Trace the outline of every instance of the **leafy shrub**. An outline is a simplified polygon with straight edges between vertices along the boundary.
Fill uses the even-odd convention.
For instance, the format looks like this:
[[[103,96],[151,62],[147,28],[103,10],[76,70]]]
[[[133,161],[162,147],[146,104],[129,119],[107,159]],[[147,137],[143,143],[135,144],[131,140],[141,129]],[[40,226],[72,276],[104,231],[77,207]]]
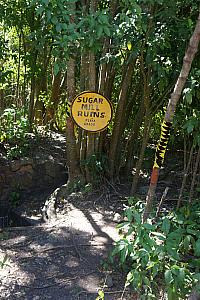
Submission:
[[[117,226],[124,235],[117,243],[112,253],[112,261],[119,260],[119,264],[127,274],[126,279],[126,286],[130,285],[140,295],[140,299],[159,299],[159,295],[161,291],[166,294],[168,300],[185,299],[189,295],[200,279],[200,275],[199,271],[200,265],[200,209],[196,204],[191,207],[183,207],[177,212],[173,212],[161,217],[156,223],[155,218],[149,219],[147,223],[142,224],[142,218],[143,205],[140,201],[134,206],[132,205],[125,210],[125,221]]]
[[[97,185],[101,183],[105,180],[105,176],[108,172],[108,159],[106,155],[105,154],[97,153],[90,156],[86,159],[81,161],[81,165],[84,167],[88,168],[89,171],[92,177],[92,183],[95,185]]]
[[[7,155],[9,158],[13,158],[20,157],[26,154],[27,151],[29,147],[29,144],[27,138],[27,134],[29,131],[29,124],[28,119],[24,114],[22,110],[17,109],[14,107],[10,108],[6,108],[3,113],[0,117],[0,141],[9,144]]]

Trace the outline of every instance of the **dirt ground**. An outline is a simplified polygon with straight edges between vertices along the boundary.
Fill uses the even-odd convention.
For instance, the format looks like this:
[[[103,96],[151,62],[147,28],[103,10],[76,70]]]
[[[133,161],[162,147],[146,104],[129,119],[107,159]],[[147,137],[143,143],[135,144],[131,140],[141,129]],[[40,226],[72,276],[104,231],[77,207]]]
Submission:
[[[112,222],[116,217],[116,211],[120,211],[123,205],[120,197],[120,192],[115,191],[113,195],[103,190],[95,193],[88,198],[82,194],[72,195],[63,202],[59,204],[56,218],[47,223],[28,227],[9,228],[4,230],[1,234],[5,240],[0,241],[0,260],[6,256],[7,258],[5,266],[0,271],[0,299],[8,299],[13,300],[17,299],[38,300],[49,299],[64,300],[81,299],[79,300],[89,299],[93,300],[97,298],[99,290],[104,290],[105,294],[105,299],[115,300],[120,299],[124,291],[123,284],[123,280],[116,274],[104,270],[103,266],[106,262],[114,241],[118,239],[118,234],[116,228],[116,222]],[[128,292],[123,294],[123,299],[135,299]],[[112,196],[112,201],[108,198]]]

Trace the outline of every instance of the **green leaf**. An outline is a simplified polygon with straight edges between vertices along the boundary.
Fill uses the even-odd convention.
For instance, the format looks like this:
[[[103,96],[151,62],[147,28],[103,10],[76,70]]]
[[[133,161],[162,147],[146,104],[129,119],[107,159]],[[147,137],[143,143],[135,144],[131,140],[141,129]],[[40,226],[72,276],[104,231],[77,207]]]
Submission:
[[[98,298],[97,296],[96,300],[104,300],[104,292],[101,290],[99,290],[98,293]]]
[[[194,253],[196,256],[200,256],[200,238],[196,241],[194,249]]]
[[[166,247],[167,252],[171,259],[177,261],[181,260],[180,259],[179,254],[178,254],[176,249],[172,248],[173,247],[169,244],[167,244]]]
[[[166,299],[171,300],[179,300],[179,298],[177,294],[173,289],[174,288],[168,288],[167,291],[167,296],[168,298]]]
[[[141,224],[141,215],[135,210],[133,210],[133,213],[134,219],[137,224]]]
[[[44,13],[44,8],[45,7],[41,6],[39,8],[38,7],[36,11],[37,15],[42,15],[43,11]]]
[[[56,25],[58,22],[58,20],[56,16],[53,16],[51,19],[52,24]]]
[[[190,123],[188,123],[187,130],[188,134],[189,134],[193,131],[194,127],[194,123],[193,125],[190,121]]]
[[[129,40],[127,43],[127,47],[130,52],[132,48],[132,44]]]
[[[185,271],[184,268],[179,268],[178,281],[180,282],[184,282],[186,274],[185,275]]]
[[[47,21],[49,22],[51,18],[51,12],[52,11],[48,10],[46,12]]]
[[[192,236],[188,235],[184,238],[183,244],[185,252],[186,251],[188,251],[190,246],[191,241],[191,237]]]
[[[126,248],[124,248],[121,252],[121,263],[124,263],[127,257],[128,253],[128,249]]]
[[[167,218],[166,217],[163,221],[161,228],[162,231],[166,234],[168,234],[170,230],[170,220]]]
[[[126,281],[127,281],[126,287],[127,286],[129,285],[133,279],[134,276],[133,271],[130,271],[127,275]],[[128,285],[127,285],[127,284],[128,284]]]
[[[173,282],[173,278],[171,270],[166,270],[164,275],[166,284],[169,285]]]
[[[68,27],[66,23],[62,23],[61,25],[63,30],[67,30]]]
[[[130,208],[129,207],[126,211],[126,215],[128,219],[129,222],[132,222],[133,216],[132,209]]]
[[[195,279],[200,282],[200,273],[196,273],[194,276],[194,280]]]
[[[42,3],[46,5],[48,5],[49,1],[50,0],[42,0]]]
[[[144,228],[150,231],[155,230],[156,226],[148,223],[144,223],[143,226]]]
[[[99,40],[102,36],[103,32],[104,29],[103,26],[98,26],[97,31],[97,37]]]
[[[166,236],[164,234],[157,232],[155,232],[155,231],[150,233],[154,236],[155,236],[162,241],[165,241],[166,240]]]
[[[60,69],[59,65],[56,63],[54,65],[54,74],[55,76],[59,73]]]
[[[110,29],[109,28],[104,26],[103,29],[106,35],[109,36],[111,35]]]
[[[188,104],[191,104],[192,102],[192,94],[193,93],[189,92],[185,94],[185,98]]]
[[[56,31],[59,32],[62,30],[61,25],[62,24],[58,23],[56,25]]]
[[[135,3],[134,2],[134,7],[136,11],[137,14],[140,15],[141,15],[142,11],[141,7],[137,4]]]

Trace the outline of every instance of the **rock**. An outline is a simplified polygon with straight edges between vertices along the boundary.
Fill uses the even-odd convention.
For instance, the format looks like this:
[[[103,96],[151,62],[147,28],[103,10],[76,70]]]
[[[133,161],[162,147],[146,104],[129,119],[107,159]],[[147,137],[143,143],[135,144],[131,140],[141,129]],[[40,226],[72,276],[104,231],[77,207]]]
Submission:
[[[31,157],[25,157],[15,160],[10,161],[7,157],[2,157],[0,150],[0,201],[6,201],[6,199],[12,191],[25,190],[47,187],[52,186],[59,186],[67,181],[68,176],[67,172],[66,163],[65,150],[62,149],[66,146],[63,139],[63,146],[59,141],[59,145],[57,145],[58,141],[58,135],[53,142],[51,139],[50,144],[46,136],[43,142],[45,147],[39,147],[31,149]]]
[[[189,295],[189,300],[200,300],[200,294],[195,291],[194,290],[190,296]]]
[[[21,166],[24,166],[31,165],[32,167],[33,163],[33,159],[25,157],[23,158],[21,158],[20,161]]]
[[[106,279],[105,283],[108,288],[114,287],[113,286],[113,280],[111,275],[109,274]]]
[[[33,173],[33,169],[32,165],[25,165],[21,166],[21,167],[19,171],[21,174],[26,175],[23,173],[31,173],[32,174]]]
[[[13,172],[15,172],[19,170],[21,166],[21,164],[20,160],[15,160],[17,161],[12,161],[10,164],[10,170]]]
[[[122,221],[122,218],[120,214],[119,213],[115,213],[113,220],[113,221],[118,223],[118,222]]]

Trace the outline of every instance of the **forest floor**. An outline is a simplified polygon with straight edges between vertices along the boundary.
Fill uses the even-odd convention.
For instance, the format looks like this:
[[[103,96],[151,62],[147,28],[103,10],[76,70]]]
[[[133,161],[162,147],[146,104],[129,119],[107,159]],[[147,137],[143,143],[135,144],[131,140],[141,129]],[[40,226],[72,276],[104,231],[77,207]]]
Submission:
[[[114,186],[108,182],[99,189],[88,193],[73,193],[57,205],[57,217],[46,223],[39,223],[35,226],[21,227],[10,227],[0,232],[0,261],[6,257],[5,265],[0,271],[0,299],[43,300],[47,299],[66,300],[83,300],[88,299],[95,300],[98,296],[98,291],[104,290],[105,299],[115,300],[120,299],[126,300],[138,298],[129,291],[124,292],[124,281],[120,273],[109,271],[104,268],[113,245],[118,238],[116,226],[120,219],[120,215],[127,202],[126,198],[129,194],[130,184],[125,183]],[[26,192],[22,195],[21,211],[30,218],[33,214],[36,219],[41,219],[41,209],[48,195],[52,192],[52,188],[43,188],[45,189]],[[167,185],[176,188],[178,180],[174,181],[173,169],[178,170],[175,164],[172,169],[161,176],[159,189],[157,195],[158,201]],[[148,187],[148,178],[141,180],[142,184],[137,192],[140,197],[144,197]],[[170,196],[173,202],[174,189]],[[173,203],[169,202],[165,205],[170,207]]]
[[[120,299],[123,292],[123,281],[118,274],[103,270],[103,266],[106,262],[113,244],[118,238],[116,227],[119,215],[114,212],[121,210],[120,195],[115,195],[107,194],[102,191],[101,195],[95,193],[88,198],[80,194],[70,196],[57,210],[57,217],[48,223],[25,227],[11,227],[3,231],[4,240],[0,241],[0,261],[6,254],[7,258],[6,264],[0,272],[0,298],[13,300],[18,299],[36,300],[51,299],[70,300],[75,299],[79,300],[89,299],[93,300],[97,298],[98,294],[98,290],[104,290],[105,294],[105,299]],[[99,197],[109,204],[107,208],[95,204]],[[123,299],[133,299],[134,294],[125,293]],[[116,222],[112,221],[116,218]]]

